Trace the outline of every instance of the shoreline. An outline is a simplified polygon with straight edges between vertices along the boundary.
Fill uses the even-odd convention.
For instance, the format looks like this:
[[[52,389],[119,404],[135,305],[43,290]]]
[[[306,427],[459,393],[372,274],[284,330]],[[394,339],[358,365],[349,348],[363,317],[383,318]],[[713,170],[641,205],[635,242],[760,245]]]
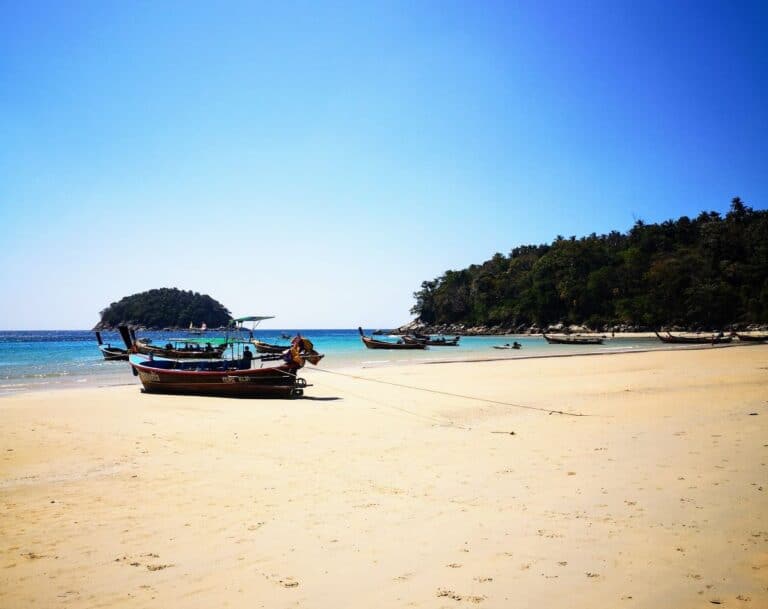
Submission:
[[[602,356],[675,351],[688,351],[760,346],[760,343],[746,343],[736,342],[731,344],[707,345],[690,345],[660,346],[652,349],[646,348],[623,348],[625,349],[535,354],[530,355],[513,353],[507,356],[471,356],[454,359],[437,359],[420,361],[404,360],[379,360],[375,363],[366,361],[350,366],[345,363],[335,367],[328,367],[329,370],[338,371],[380,370],[382,369],[430,365],[492,362],[503,361],[518,361],[595,356]],[[134,386],[141,389],[141,381],[126,382],[118,378],[118,372],[111,378],[116,382],[104,382],[108,379],[97,376],[85,377],[86,380],[73,380],[69,382],[64,382],[50,386],[44,383],[31,383],[27,385],[18,385],[23,389],[9,390],[0,394],[0,400],[28,393],[71,391],[81,389],[101,389],[113,387]],[[307,365],[302,371],[321,370],[323,366],[317,368]],[[86,385],[90,379],[96,379],[101,383]],[[562,347],[566,350],[571,346],[566,345]]]

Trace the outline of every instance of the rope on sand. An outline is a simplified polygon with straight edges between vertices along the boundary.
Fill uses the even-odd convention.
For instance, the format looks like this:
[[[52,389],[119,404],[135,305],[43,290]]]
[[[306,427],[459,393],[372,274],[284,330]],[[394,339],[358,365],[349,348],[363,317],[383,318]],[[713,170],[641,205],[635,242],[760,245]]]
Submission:
[[[550,415],[557,414],[565,416],[579,417],[592,416],[587,414],[564,411],[508,402],[501,401],[478,397],[459,394],[438,390],[419,387],[393,382],[359,376],[321,368],[315,368],[316,370],[326,373],[356,379],[408,389],[463,399],[478,401],[493,404],[535,411],[544,412]]]

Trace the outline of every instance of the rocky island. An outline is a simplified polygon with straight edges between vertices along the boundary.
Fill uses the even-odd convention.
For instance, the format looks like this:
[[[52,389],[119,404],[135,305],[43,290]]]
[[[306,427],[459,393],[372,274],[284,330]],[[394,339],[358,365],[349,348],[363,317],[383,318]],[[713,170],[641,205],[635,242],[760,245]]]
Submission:
[[[232,319],[230,311],[221,303],[207,295],[196,292],[174,288],[159,288],[127,296],[113,303],[99,313],[101,318],[94,330],[113,330],[119,325],[124,324],[151,330],[161,330],[167,328],[186,328],[191,325],[198,326],[205,324],[211,328],[228,326]]]

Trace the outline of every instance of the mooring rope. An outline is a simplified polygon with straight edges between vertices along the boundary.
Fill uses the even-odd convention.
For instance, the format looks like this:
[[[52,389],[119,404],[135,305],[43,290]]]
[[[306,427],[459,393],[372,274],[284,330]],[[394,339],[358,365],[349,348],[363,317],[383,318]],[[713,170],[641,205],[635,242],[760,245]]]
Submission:
[[[471,400],[506,406],[523,409],[544,412],[548,414],[557,414],[565,416],[581,417],[592,416],[587,414],[570,412],[502,401],[460,394],[444,391],[414,386],[410,385],[360,376],[322,368],[315,368],[317,371],[349,378],[393,386],[408,389],[463,399]]]

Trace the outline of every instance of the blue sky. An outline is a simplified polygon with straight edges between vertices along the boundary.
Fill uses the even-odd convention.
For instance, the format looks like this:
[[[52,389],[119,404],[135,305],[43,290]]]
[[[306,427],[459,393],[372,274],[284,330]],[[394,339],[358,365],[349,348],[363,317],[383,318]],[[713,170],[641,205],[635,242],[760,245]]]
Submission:
[[[385,327],[405,322],[420,282],[526,243],[549,242],[555,237],[628,229],[637,218],[652,222],[708,210],[726,211],[733,195],[762,210],[768,200],[768,5],[763,2],[386,2],[380,3],[0,2],[0,329],[91,328],[101,308],[127,294],[162,286],[197,290],[220,300],[236,314],[275,314],[271,327]]]

